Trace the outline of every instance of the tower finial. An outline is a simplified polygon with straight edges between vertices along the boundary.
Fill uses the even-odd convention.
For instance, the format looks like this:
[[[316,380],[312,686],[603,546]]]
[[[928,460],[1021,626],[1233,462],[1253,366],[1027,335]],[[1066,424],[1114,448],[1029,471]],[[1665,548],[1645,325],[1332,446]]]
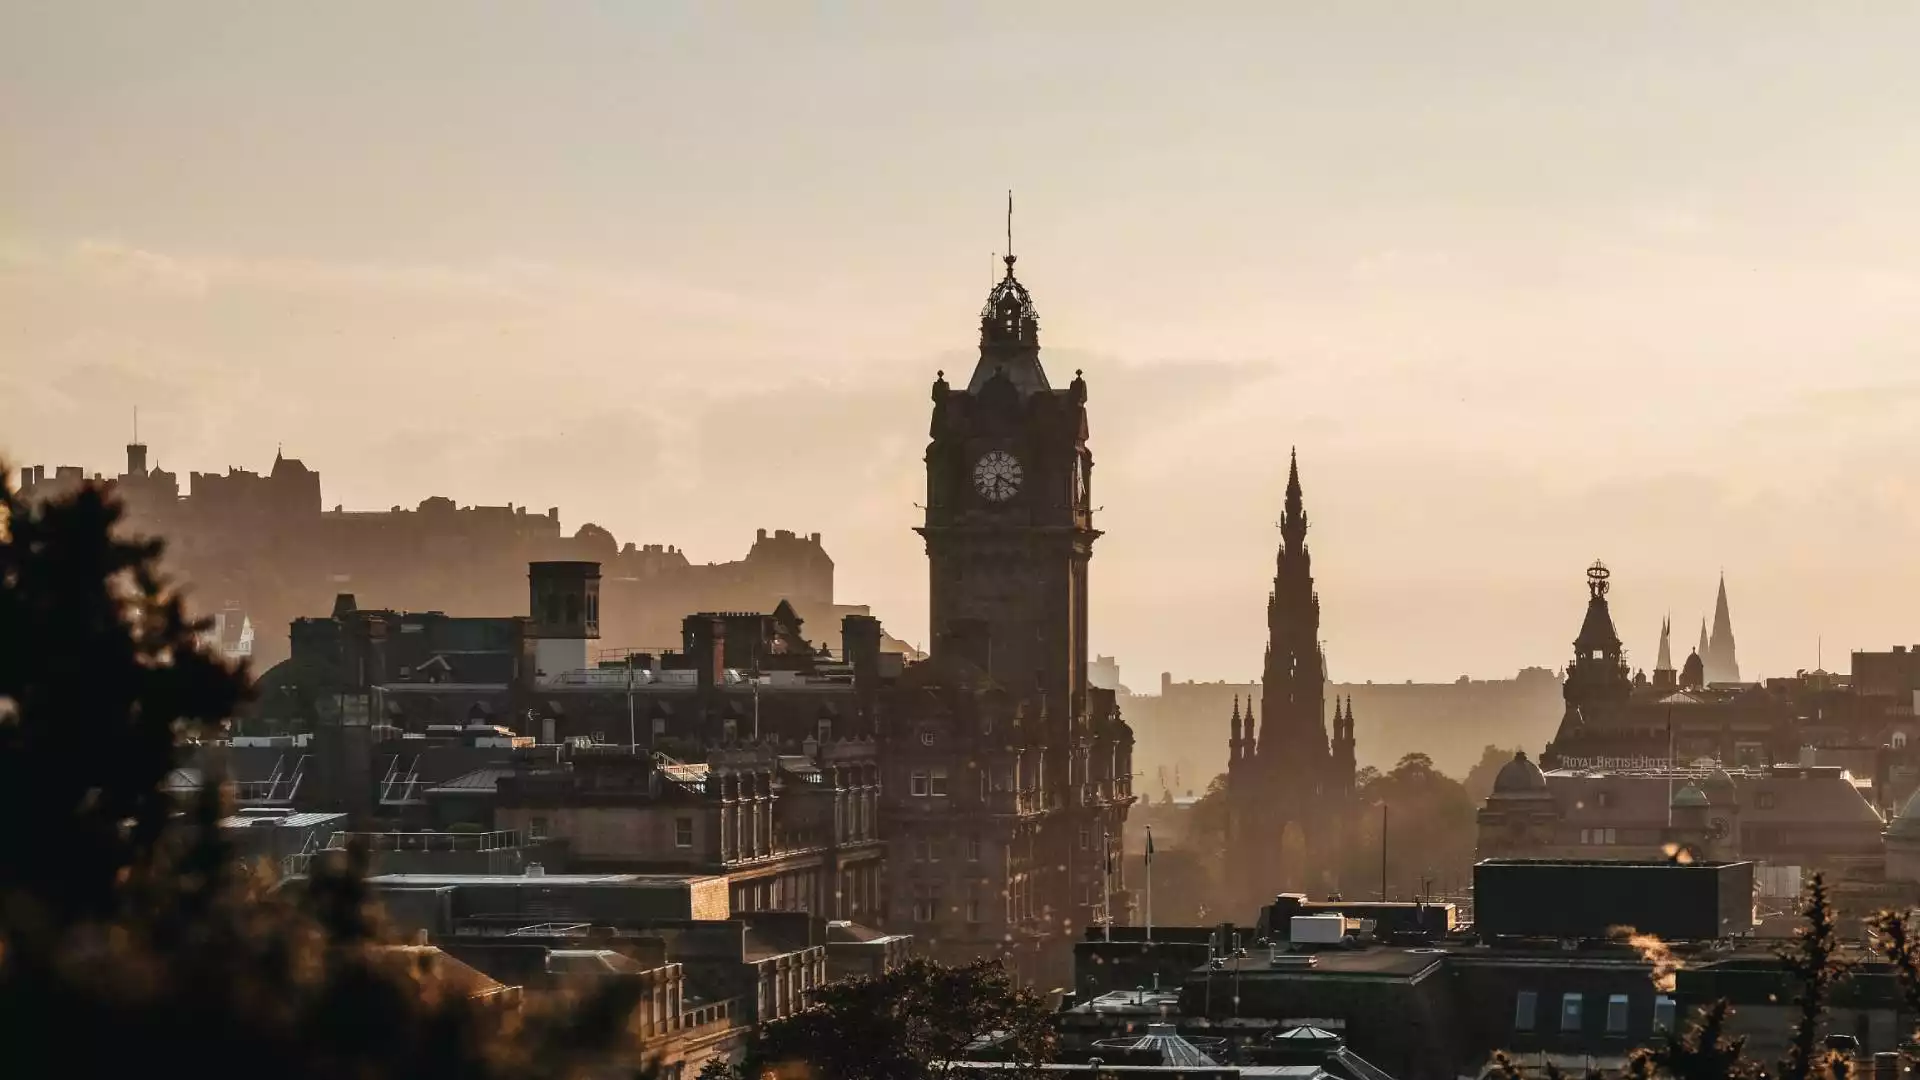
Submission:
[[[1013,196],[1012,189],[1008,189],[1006,232],[1009,266],[1011,265],[1014,254],[1012,240]]]

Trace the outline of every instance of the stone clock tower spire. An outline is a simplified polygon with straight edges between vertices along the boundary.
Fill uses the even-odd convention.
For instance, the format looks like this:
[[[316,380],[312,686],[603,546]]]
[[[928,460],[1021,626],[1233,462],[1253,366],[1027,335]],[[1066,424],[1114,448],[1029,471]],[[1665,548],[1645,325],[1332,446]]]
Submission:
[[[1044,702],[1055,721],[1084,712],[1087,662],[1087,573],[1093,542],[1101,534],[1092,527],[1086,381],[1078,373],[1066,390],[1053,390],[1040,359],[1037,316],[1031,296],[1014,274],[1015,256],[1007,255],[1005,276],[991,290],[981,316],[979,359],[965,390],[950,387],[942,374],[934,385],[924,535],[930,563],[930,612],[935,650],[959,650],[1014,696]]]
[[[1040,359],[1036,308],[1009,255],[980,315],[978,364],[964,385],[950,385],[942,372],[933,384],[924,520],[917,530],[925,540],[929,575],[930,657],[906,669],[882,706],[883,822],[899,877],[891,882],[888,925],[910,930],[943,963],[1004,956],[1025,980],[1049,987],[1072,983],[1072,941],[1092,925],[1135,922],[1119,846],[1131,794],[1132,738],[1110,691],[1088,686],[1089,565],[1094,540],[1086,380],[1077,372],[1065,389],[1054,389]],[[957,849],[968,855],[916,862],[914,852]]]

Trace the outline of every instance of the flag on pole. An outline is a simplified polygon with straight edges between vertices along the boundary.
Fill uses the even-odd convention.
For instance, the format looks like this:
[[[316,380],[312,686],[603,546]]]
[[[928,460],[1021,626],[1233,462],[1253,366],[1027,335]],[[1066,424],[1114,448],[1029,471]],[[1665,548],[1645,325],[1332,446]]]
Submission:
[[[1146,865],[1150,866],[1153,860],[1154,852],[1154,846],[1151,828],[1150,826],[1145,829],[1145,861]]]

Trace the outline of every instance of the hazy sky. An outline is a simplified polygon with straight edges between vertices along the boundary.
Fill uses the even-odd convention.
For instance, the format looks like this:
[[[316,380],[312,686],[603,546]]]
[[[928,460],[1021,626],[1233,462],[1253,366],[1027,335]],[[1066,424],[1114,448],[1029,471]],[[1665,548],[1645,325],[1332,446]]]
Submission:
[[[1437,679],[1563,662],[1583,611],[1582,569],[1597,555],[1615,567],[1616,615],[1634,661],[1650,666],[1660,615],[1671,609],[1683,657],[1725,567],[1746,673],[1783,673],[1858,648],[1920,639],[1920,444],[1920,8],[1909,4],[1619,3],[1164,4],[166,3],[0,2],[0,456],[117,471],[134,405],[158,462],[175,470],[268,466],[278,442],[322,472],[326,502],[371,509],[445,493],[463,502],[527,503],[714,561],[738,557],[759,526],[824,532],[845,601],[871,603],[898,634],[925,639],[925,569],[914,524],[933,371],[968,369],[1008,188],[1016,189],[1015,241],[1056,382],[1087,370],[1103,538],[1094,561],[1093,640],[1137,689],[1176,677],[1248,678],[1258,671],[1287,447],[1300,446],[1333,677]]]

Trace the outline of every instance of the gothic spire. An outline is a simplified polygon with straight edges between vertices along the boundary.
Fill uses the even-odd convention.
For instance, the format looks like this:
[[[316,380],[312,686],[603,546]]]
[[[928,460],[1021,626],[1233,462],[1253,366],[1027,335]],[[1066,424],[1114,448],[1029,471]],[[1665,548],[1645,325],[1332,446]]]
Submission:
[[[1709,683],[1740,681],[1734,635],[1732,629],[1724,574],[1722,572],[1719,583],[1709,649],[1703,653]]]
[[[1308,524],[1304,509],[1297,459],[1297,450],[1291,450],[1289,478],[1285,496],[1283,521],[1281,526],[1287,552],[1294,553],[1302,549]]]
[[[1671,658],[1671,624],[1670,615],[1663,618],[1655,667],[1656,672],[1673,670]]]

